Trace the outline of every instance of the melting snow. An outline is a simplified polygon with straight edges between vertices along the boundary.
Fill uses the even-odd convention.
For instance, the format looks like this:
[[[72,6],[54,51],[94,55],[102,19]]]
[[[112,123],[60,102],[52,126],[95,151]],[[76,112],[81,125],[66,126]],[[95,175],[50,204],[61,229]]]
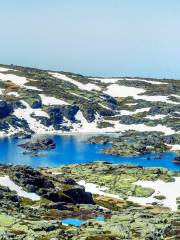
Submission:
[[[160,96],[154,95],[156,96],[142,95],[138,95],[144,93],[145,91],[144,89],[140,88],[131,87],[123,86],[116,84],[112,84],[108,86],[106,91],[103,92],[113,97],[128,97],[130,96],[134,98],[135,99],[141,99],[147,101],[153,101],[151,102],[157,101],[164,102],[172,104],[180,104],[175,102],[168,100],[168,96]]]
[[[167,116],[168,115],[158,114],[154,116],[149,115],[144,118],[146,118],[152,120],[156,120],[157,118],[157,120],[160,119],[161,119]]]
[[[105,83],[116,83],[121,80],[137,81],[140,81],[149,83],[154,84],[159,84],[157,85],[162,84],[169,84],[167,83],[162,81],[150,80],[135,78],[124,78],[120,77],[122,78],[88,78],[94,80],[98,80]]]
[[[1,67],[0,67],[0,72],[15,71],[17,70]]]
[[[19,97],[19,94],[16,92],[8,92],[7,95],[9,95],[12,96],[10,95],[17,97]]]
[[[57,98],[48,96],[44,94],[39,94],[40,98],[41,96],[42,104],[44,105],[48,105],[46,106],[51,105],[70,105],[68,103],[62,100],[58,99]]]
[[[21,119],[23,119],[27,121],[29,125],[30,129],[37,133],[43,133],[48,131],[52,131],[55,130],[50,127],[47,127],[40,123],[37,119],[32,117],[31,115],[47,117],[49,117],[48,114],[40,109],[32,109],[29,105],[28,103],[23,100],[21,100],[22,104],[27,108],[22,109],[22,108],[15,109],[14,113],[13,114],[17,117]]]
[[[180,151],[180,145],[176,144],[172,145],[167,145],[173,148],[170,149],[173,151]]]
[[[9,177],[10,176],[2,176],[4,177],[0,177],[0,185],[3,186],[7,187],[12,191],[16,191],[18,195],[18,196],[31,199],[31,200],[35,201],[40,200],[40,196],[35,193],[30,193],[26,192],[23,190],[22,189],[22,188],[15,184]]]
[[[43,91],[43,90],[38,88],[34,86],[28,86],[26,85],[24,86],[26,89],[38,91]]]
[[[100,195],[114,198],[118,199],[122,199],[117,195],[111,194],[104,192],[109,189],[106,187],[101,187],[95,184],[91,183],[87,183],[83,180],[82,180],[78,182],[76,182],[80,185],[85,187],[85,191],[87,192],[91,192],[92,194],[96,194]]]
[[[77,86],[79,89],[88,91],[97,90],[95,91],[99,91],[102,89],[98,86],[97,86],[94,84],[89,83],[85,84],[79,82],[73,79],[66,76],[66,75],[58,73],[49,72],[49,74],[59,79],[61,79],[65,81],[69,82]]]
[[[180,187],[179,189],[180,181],[180,177],[176,177],[174,182],[164,182],[160,180],[154,181],[138,181],[133,184],[139,185],[143,187],[151,188],[155,190],[155,192],[149,197],[137,197],[131,196],[127,199],[130,201],[135,202],[141,205],[148,205],[154,203],[152,202],[157,202],[161,204],[165,207],[169,207],[169,208],[174,211],[178,209],[177,208],[176,198],[180,197]],[[104,192],[108,190],[108,188],[106,187],[101,187],[97,185],[92,183],[88,183],[83,180],[82,180],[78,182],[76,182],[80,185],[84,186],[86,192],[90,192],[93,194],[97,194],[118,199],[122,199],[117,195]],[[162,195],[166,197],[166,199],[160,200],[154,199],[156,198],[153,197],[158,195]]]
[[[10,81],[17,85],[23,86],[24,84],[28,82],[26,78],[27,77],[22,77],[12,74],[6,74],[0,73],[0,80],[3,81]]]
[[[173,211],[177,210],[177,206],[176,199],[178,197],[180,197],[180,187],[179,189],[180,183],[180,177],[176,177],[174,182],[165,182],[161,180],[153,181],[137,181],[135,184],[140,186],[154,189],[156,191],[151,196],[146,198],[144,197],[137,197],[131,196],[127,199],[129,200],[137,203],[143,205],[152,204],[153,202],[157,202],[163,205],[163,206],[171,208]],[[162,200],[157,200],[157,199],[153,197],[158,195],[162,195],[166,197],[166,199]]]
[[[101,129],[97,127],[97,121],[101,119],[97,113],[95,121],[90,123],[86,120],[81,111],[78,111],[76,115],[76,120],[80,121],[80,123],[74,123],[73,126],[72,132],[87,133],[95,133],[118,132],[123,132],[127,130],[133,130],[142,132],[145,131],[159,131],[165,133],[166,135],[173,134],[176,132],[170,128],[167,127],[160,124],[159,124],[156,126],[148,126],[144,124],[134,124],[128,125],[119,123],[119,121],[114,121],[104,120],[104,122],[108,122],[114,125],[113,127],[101,128]]]
[[[145,90],[140,88],[130,87],[125,86],[121,86],[117,84],[113,84],[108,86],[106,91],[103,92],[111,96],[116,97],[127,97],[131,96],[136,97],[137,95],[145,92]]]
[[[142,109],[137,109],[134,111],[122,110],[120,111],[121,115],[130,115],[139,113],[148,111],[151,109],[149,108],[140,108]]]

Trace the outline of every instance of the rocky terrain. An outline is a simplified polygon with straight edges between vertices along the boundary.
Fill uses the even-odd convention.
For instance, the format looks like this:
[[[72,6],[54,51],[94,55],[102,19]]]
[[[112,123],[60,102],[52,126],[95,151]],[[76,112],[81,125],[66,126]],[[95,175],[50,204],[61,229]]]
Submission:
[[[110,132],[122,132],[132,130],[139,132],[160,132],[165,135],[179,135],[180,127],[180,81],[176,80],[166,79],[161,80],[157,79],[130,78],[126,77],[112,78],[99,78],[83,76],[78,74],[62,72],[57,72],[14,66],[0,65],[0,130],[1,136],[16,136],[20,133],[22,135],[49,133],[74,133],[91,132],[95,133]],[[174,138],[172,149],[179,149],[179,140]]]
[[[179,198],[176,199],[177,208],[173,210],[162,204],[165,200],[167,196],[156,194],[154,189],[133,185],[137,180],[162,181],[166,184],[172,183],[173,184],[180,175],[178,172],[174,173],[164,169],[154,168],[150,169],[146,168],[121,165],[114,165],[101,162],[71,166],[65,166],[53,169],[43,168],[36,170],[26,166],[0,165],[0,181],[1,185],[0,190],[1,205],[0,214],[0,239],[28,239],[48,240],[52,239],[93,240],[100,239],[105,240],[134,239],[139,240],[144,239],[148,240],[153,239],[178,239],[180,233],[179,210]],[[154,201],[151,205],[139,204],[127,198],[131,196],[142,198],[152,196],[154,196]],[[79,219],[83,220],[83,224],[78,227],[72,225],[62,224],[65,218]],[[80,181],[86,181],[92,184],[98,184],[102,188],[97,188],[95,192],[91,186],[92,194],[87,191],[87,187],[81,186]],[[98,216],[103,216],[103,220],[98,220]]]
[[[0,165],[0,239],[51,240],[112,240],[127,239],[144,240],[178,239],[180,235],[180,189],[180,173],[161,168],[144,168],[140,166],[120,165],[103,162],[96,162],[92,163],[62,166],[54,169],[46,168],[33,169],[29,166],[13,165]],[[117,155],[136,155],[157,152],[157,162],[163,152],[175,151],[179,153],[180,149],[180,81],[171,79],[150,79],[121,77],[113,78],[98,78],[71,73],[50,71],[16,66],[0,65],[0,137],[8,136],[17,139],[29,138],[34,134],[57,134],[94,133],[94,136],[89,138],[88,142],[92,144],[104,144],[103,153]],[[49,138],[40,137],[27,140],[21,145],[25,150],[24,154],[39,154],[39,150],[50,150],[55,148],[56,144]],[[63,223],[67,218],[84,222],[79,226]],[[179,154],[174,159],[179,164]]]
[[[105,146],[102,152],[105,153],[113,155],[123,155],[127,156],[140,155],[147,154],[155,152],[158,152],[157,157],[157,159],[162,157],[160,153],[172,151],[171,150],[173,145],[177,144],[178,146],[180,143],[180,134],[164,135],[163,133],[159,132],[139,132],[132,130],[128,130],[130,131],[126,131],[121,134],[117,134],[113,135],[107,134],[93,136],[89,138],[87,142],[93,144],[101,144],[105,145]],[[177,148],[177,153],[179,152]]]

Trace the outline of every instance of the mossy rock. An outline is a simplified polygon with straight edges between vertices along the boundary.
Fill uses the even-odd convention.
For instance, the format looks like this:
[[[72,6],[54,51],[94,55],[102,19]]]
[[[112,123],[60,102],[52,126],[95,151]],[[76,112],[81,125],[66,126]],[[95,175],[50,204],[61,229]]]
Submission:
[[[158,200],[162,200],[166,199],[166,197],[162,195],[157,195],[153,197]]]
[[[140,186],[136,186],[135,191],[133,194],[133,196],[140,197],[149,197],[156,191],[153,189]]]

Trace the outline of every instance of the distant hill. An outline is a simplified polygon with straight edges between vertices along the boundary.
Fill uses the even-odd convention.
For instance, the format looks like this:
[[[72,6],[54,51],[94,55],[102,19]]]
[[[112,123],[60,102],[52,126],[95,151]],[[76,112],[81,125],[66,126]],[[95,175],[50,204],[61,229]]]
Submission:
[[[10,136],[20,132],[35,133],[64,133],[69,132],[73,133],[92,132],[117,132],[131,129],[138,131],[161,131],[167,134],[174,134],[180,132],[180,81],[167,79],[161,80],[160,79],[119,77],[113,78],[102,78],[82,76],[78,74],[62,72],[58,72],[15,66],[0,65],[0,132],[1,136]]]

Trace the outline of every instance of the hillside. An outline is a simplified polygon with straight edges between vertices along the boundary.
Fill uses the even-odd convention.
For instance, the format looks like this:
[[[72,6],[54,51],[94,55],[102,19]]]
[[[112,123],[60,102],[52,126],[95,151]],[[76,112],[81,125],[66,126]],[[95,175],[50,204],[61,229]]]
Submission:
[[[73,133],[92,132],[116,132],[129,130],[133,130],[142,132],[147,131],[156,131],[161,132],[166,135],[171,135],[178,134],[180,130],[180,81],[167,79],[162,80],[158,79],[131,78],[127,77],[106,78],[88,77],[73,73],[49,71],[15,66],[0,65],[0,130],[1,136],[11,136],[17,133],[23,132],[40,134],[45,133],[60,133],[69,132]],[[177,136],[174,145],[180,144]]]

